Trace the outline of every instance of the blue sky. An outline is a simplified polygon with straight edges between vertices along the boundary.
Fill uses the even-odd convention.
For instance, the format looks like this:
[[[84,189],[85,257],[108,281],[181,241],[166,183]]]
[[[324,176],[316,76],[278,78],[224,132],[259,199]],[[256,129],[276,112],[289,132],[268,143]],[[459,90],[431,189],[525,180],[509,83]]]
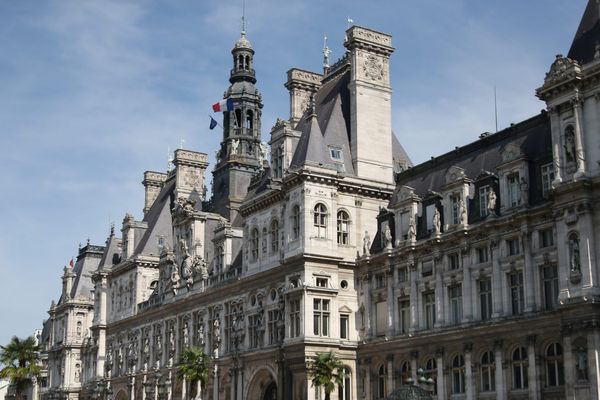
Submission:
[[[230,50],[239,36],[242,1],[27,1],[5,0],[0,2],[0,131],[1,139],[0,164],[0,344],[5,344],[13,334],[25,337],[42,324],[51,301],[60,295],[62,267],[76,254],[79,243],[103,244],[112,221],[119,227],[126,211],[140,218],[143,205],[142,173],[146,170],[166,170],[168,150],[180,146],[208,153],[212,161],[221,135],[208,129],[210,105],[220,99],[227,86],[231,59]],[[321,71],[323,34],[327,34],[334,61],[344,54],[342,44],[348,15],[357,24],[392,34],[396,50],[391,59],[394,131],[416,164],[474,140],[484,131],[494,131],[493,85],[497,85],[500,129],[534,115],[545,106],[533,96],[557,53],[567,53],[587,0],[512,0],[496,1],[466,0],[356,0],[310,1],[246,0],[247,33],[256,51],[255,62],[259,89],[263,95],[263,136],[264,140],[277,117],[288,117],[288,95],[283,85],[289,67]]]

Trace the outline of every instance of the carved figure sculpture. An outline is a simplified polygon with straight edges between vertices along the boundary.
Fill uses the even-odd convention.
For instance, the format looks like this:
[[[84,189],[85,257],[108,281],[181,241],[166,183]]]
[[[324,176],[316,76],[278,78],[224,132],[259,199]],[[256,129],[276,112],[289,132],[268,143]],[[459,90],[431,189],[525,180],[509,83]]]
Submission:
[[[173,264],[171,268],[172,269],[171,276],[171,284],[173,292],[176,295],[179,288],[180,276],[177,267]]]
[[[237,139],[233,139],[231,143],[231,150],[230,154],[233,155],[237,155],[238,153],[239,144],[239,140]]]
[[[526,206],[527,204],[528,206],[528,199],[529,191],[528,184],[525,178],[521,177],[520,185],[521,197],[521,204]]]
[[[576,235],[572,235],[569,239],[569,255],[570,271],[580,271],[581,267],[580,260],[580,254],[579,239]]]
[[[437,207],[434,206],[433,223],[433,229],[435,234],[439,234],[440,233],[441,225],[441,216],[439,211]]]
[[[384,245],[386,249],[391,249],[393,246],[393,241],[391,231],[388,225],[385,229],[384,232]]]
[[[408,240],[412,242],[412,241],[416,240],[416,224],[415,220],[414,215],[411,214],[409,219],[407,235]]]
[[[496,205],[497,201],[497,197],[495,192],[493,188],[489,191],[487,198],[487,210],[489,214],[494,215],[495,215]]]
[[[367,256],[370,255],[371,240],[369,235],[368,231],[365,231],[365,234],[363,240],[363,255]]]
[[[460,220],[460,224],[465,225],[467,225],[468,220],[467,217],[467,212],[464,200],[460,198],[459,203],[459,210]]]

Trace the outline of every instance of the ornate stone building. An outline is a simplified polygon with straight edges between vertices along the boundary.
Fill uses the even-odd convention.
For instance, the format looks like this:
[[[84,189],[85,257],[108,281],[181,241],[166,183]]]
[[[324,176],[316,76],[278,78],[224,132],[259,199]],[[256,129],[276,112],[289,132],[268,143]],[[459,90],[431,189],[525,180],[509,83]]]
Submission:
[[[339,399],[381,399],[423,371],[438,399],[599,398],[598,255],[600,156],[599,62],[600,11],[596,0],[590,1],[568,57],[558,56],[536,94],[548,104],[548,111],[414,167],[391,130],[391,91],[388,66],[393,49],[390,35],[355,26],[346,31],[346,55],[329,67],[326,54],[323,74],[296,69],[288,70],[286,85],[290,94],[290,117],[276,122],[267,146],[261,141],[261,99],[253,66],[254,51],[244,32],[234,46],[230,85],[223,96],[234,100],[234,110],[223,115],[223,136],[213,171],[213,195],[208,198],[204,185],[209,159],[206,153],[177,149],[171,170],[165,173],[148,171],[144,175],[145,199],[143,219],[125,215],[119,239],[113,230],[104,245],[82,247],[75,268],[65,270],[63,293],[45,325],[48,336],[49,388],[41,393],[44,399],[180,399],[195,396],[195,388],[176,376],[175,367],[184,348],[200,345],[212,359],[211,376],[202,396],[209,399],[318,399],[322,394],[307,378],[306,363],[317,352],[334,351],[348,368],[344,384],[332,394]]]

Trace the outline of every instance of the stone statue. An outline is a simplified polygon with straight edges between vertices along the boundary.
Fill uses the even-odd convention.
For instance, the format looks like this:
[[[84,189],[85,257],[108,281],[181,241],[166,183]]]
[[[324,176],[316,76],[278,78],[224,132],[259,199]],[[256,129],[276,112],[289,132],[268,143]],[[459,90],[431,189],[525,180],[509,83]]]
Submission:
[[[169,337],[168,335],[169,343],[169,351],[172,352],[174,351],[175,347],[175,337],[174,328],[172,325],[169,330]]]
[[[171,275],[170,281],[171,279],[171,284],[173,292],[176,296],[178,290],[180,286],[179,284],[180,280],[180,276],[177,268],[174,264],[171,267],[172,270]]]
[[[230,154],[233,155],[237,155],[238,153],[239,143],[239,139],[233,139],[231,143],[231,149]]]
[[[433,224],[433,230],[435,234],[439,234],[441,229],[441,216],[439,211],[437,207],[435,206],[434,205]]]
[[[112,344],[110,344],[107,349],[106,354],[106,362],[105,367],[107,371],[110,371],[112,369],[113,361],[113,349]]]
[[[213,323],[213,347],[216,352],[217,350],[219,345],[221,341],[221,339],[220,322],[218,318],[216,318]]]
[[[265,160],[266,161],[267,160],[268,148],[268,147],[266,143],[261,143],[259,149],[259,163],[262,168],[263,165]]]
[[[579,239],[576,235],[572,235],[569,239],[569,262],[571,271],[580,271],[581,267],[580,260],[580,256]]]
[[[156,354],[156,358],[159,359],[162,357],[162,338],[160,330],[157,334],[156,339],[156,344],[155,348]]]
[[[393,247],[393,243],[391,231],[389,227],[390,226],[386,226],[384,232],[384,245],[386,249],[390,249]]]
[[[369,235],[368,231],[365,231],[365,234],[363,240],[363,255],[367,256],[370,255],[371,240]]]
[[[120,346],[117,351],[117,363],[118,371],[120,374],[123,370],[123,358],[122,349]]]
[[[493,188],[491,188],[488,194],[487,199],[487,208],[488,214],[495,215],[496,206],[497,198],[496,194]]]
[[[187,320],[185,323],[184,321],[183,332],[183,345],[184,347],[188,347],[189,345],[189,326]]]
[[[416,240],[416,224],[414,215],[411,213],[409,220],[408,227],[407,236],[408,240],[412,242]]]
[[[468,221],[467,216],[467,212],[464,200],[460,198],[459,203],[459,213],[460,219],[459,221],[461,225],[467,225]]]
[[[208,269],[207,264],[203,257],[198,255],[194,257],[192,267],[195,275],[200,276],[201,279],[204,280],[208,279],[209,274],[208,273]]]
[[[521,197],[521,204],[526,206],[527,204],[528,206],[528,197],[529,193],[528,184],[525,178],[521,177],[520,185]]]
[[[577,163],[576,155],[576,151],[574,133],[572,129],[568,129],[565,135],[565,146],[564,144],[566,160],[569,163]]]
[[[150,350],[150,345],[149,338],[147,335],[144,339],[143,349],[143,353],[146,358],[149,354]]]
[[[205,342],[204,324],[201,322],[199,323],[198,332],[198,343],[200,346],[204,346]]]

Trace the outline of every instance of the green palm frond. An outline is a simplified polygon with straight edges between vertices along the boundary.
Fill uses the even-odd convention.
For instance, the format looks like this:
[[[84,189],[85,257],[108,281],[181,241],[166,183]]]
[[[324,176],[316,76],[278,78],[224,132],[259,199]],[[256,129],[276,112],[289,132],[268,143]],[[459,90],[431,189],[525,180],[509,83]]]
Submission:
[[[308,373],[313,386],[318,386],[323,388],[326,394],[329,394],[334,391],[336,385],[338,386],[342,386],[344,381],[344,374],[345,368],[343,363],[332,351],[327,353],[317,353],[315,357],[308,365]]]
[[[205,384],[208,380],[210,369],[210,360],[209,356],[205,354],[203,349],[198,347],[194,347],[186,349],[182,352],[179,363],[177,366],[177,370],[178,376],[192,382],[199,381]]]

